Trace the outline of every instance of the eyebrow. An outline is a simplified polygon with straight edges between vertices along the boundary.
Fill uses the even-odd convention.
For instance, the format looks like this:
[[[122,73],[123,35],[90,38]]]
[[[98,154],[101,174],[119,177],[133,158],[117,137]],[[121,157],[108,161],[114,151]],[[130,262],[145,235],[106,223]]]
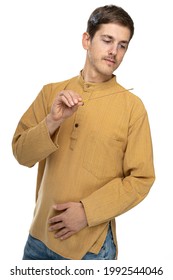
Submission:
[[[114,40],[114,37],[110,35],[105,34],[100,36],[102,37],[100,38],[106,38],[112,40]]]
[[[112,36],[107,34],[103,34],[102,36],[101,34],[101,38],[106,38],[114,41],[116,39]],[[123,40],[119,42],[123,43],[128,44],[129,44],[129,41],[125,40]]]

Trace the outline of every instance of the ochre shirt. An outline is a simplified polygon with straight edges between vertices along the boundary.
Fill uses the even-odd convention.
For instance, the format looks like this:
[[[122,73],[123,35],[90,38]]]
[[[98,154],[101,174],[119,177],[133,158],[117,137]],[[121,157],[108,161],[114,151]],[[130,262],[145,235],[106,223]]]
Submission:
[[[13,140],[13,152],[20,164],[30,167],[38,163],[36,206],[30,232],[32,236],[42,241],[49,248],[55,252],[69,259],[80,259],[88,252],[98,253],[105,239],[109,223],[111,222],[115,244],[116,244],[115,218],[135,206],[146,197],[154,181],[154,171],[151,139],[147,113],[143,104],[139,98],[125,89],[116,82],[115,76],[109,81],[102,83],[86,83],[80,75],[66,81],[45,85],[41,91],[19,122]],[[66,240],[54,239],[54,233],[48,231],[48,219],[57,214],[52,207],[55,203],[62,203],[71,201],[82,202],[85,210],[88,226]],[[56,95],[61,89],[68,89],[79,93],[86,102],[77,111],[74,115],[66,119],[51,139],[46,125],[45,118],[50,111],[51,106]]]

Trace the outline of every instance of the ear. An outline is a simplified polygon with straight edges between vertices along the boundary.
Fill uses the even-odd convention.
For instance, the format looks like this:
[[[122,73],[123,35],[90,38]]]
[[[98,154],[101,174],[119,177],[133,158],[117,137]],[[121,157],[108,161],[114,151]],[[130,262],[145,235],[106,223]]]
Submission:
[[[84,49],[87,50],[88,50],[88,49],[90,45],[90,35],[86,32],[84,32],[82,38],[82,44]]]

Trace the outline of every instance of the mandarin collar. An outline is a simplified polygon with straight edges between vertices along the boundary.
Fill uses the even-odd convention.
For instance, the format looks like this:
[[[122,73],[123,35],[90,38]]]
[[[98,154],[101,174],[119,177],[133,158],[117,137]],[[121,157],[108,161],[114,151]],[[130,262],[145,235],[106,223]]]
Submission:
[[[78,77],[78,80],[80,84],[83,88],[88,88],[88,90],[95,90],[100,89],[102,90],[110,88],[116,85],[117,84],[116,80],[116,76],[114,74],[113,77],[111,79],[105,82],[95,83],[89,82],[85,82],[82,76],[82,71],[80,71],[80,73]]]

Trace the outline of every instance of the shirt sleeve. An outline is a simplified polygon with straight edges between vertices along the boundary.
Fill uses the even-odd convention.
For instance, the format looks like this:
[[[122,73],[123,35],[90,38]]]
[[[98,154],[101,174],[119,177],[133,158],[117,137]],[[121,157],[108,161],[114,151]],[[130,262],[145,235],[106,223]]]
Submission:
[[[54,140],[50,136],[46,124],[45,118],[49,111],[49,99],[48,97],[51,93],[51,85],[46,85],[41,91],[38,95],[35,100],[24,114],[20,120],[16,129],[12,142],[12,147],[15,158],[17,159],[19,163],[26,166],[31,167],[37,163],[44,159],[53,152],[57,150],[58,146]]]
[[[87,197],[81,200],[84,206],[89,226],[93,226],[109,221],[114,218],[129,210],[133,207],[139,203],[145,198],[149,191],[155,179],[153,160],[152,144],[150,130],[147,113],[146,112],[134,122],[129,128],[127,145],[126,150],[124,155],[123,166],[124,175],[123,178],[115,178],[105,185]]]

